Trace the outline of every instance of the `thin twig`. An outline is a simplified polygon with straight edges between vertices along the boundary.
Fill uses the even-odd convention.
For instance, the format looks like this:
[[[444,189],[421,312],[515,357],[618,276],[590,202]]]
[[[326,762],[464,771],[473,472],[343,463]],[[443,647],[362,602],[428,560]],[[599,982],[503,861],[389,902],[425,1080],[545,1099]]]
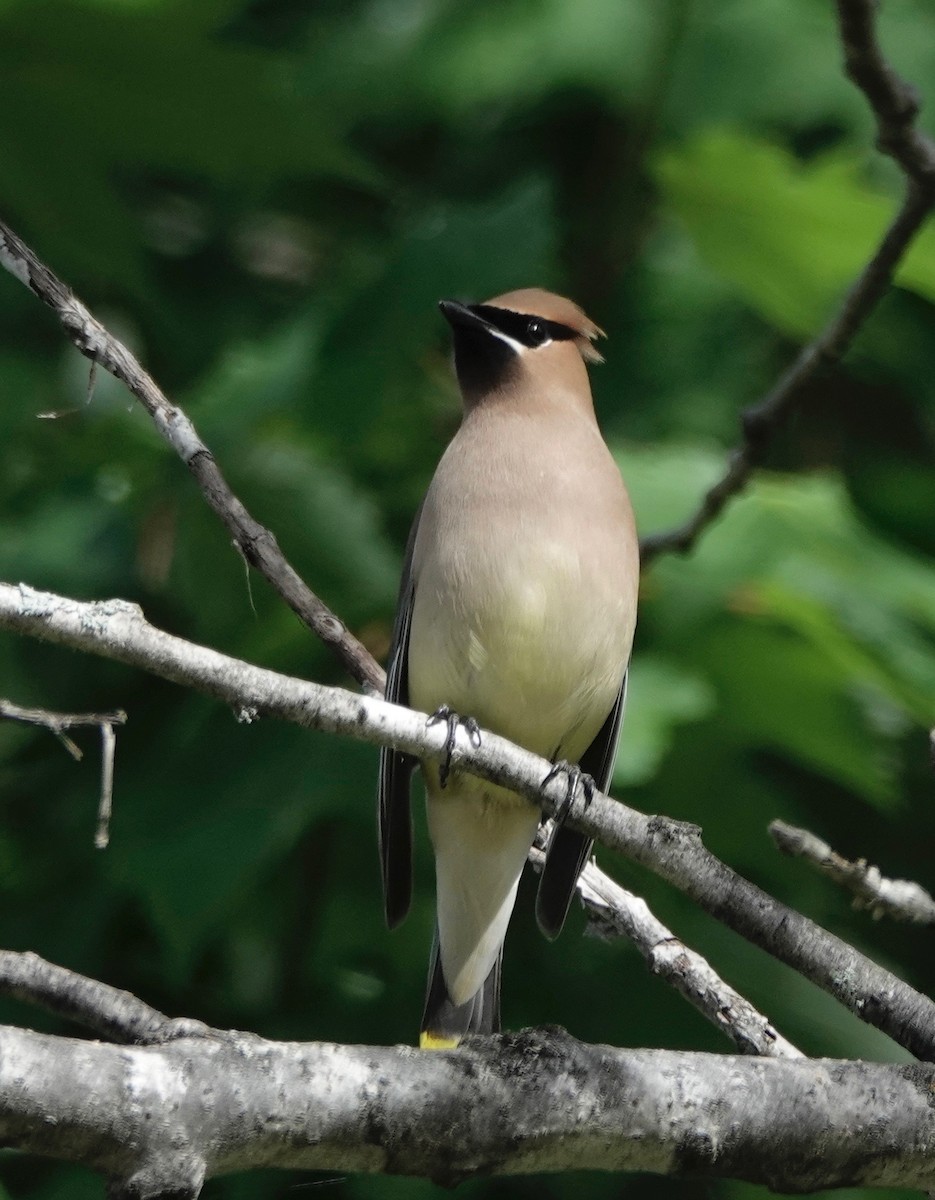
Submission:
[[[109,828],[112,811],[114,765],[116,742],[113,726],[106,722],[101,724],[102,757],[101,791],[98,814],[98,823],[94,841],[97,849],[105,849],[109,842]]]
[[[127,714],[121,710],[104,713],[64,713],[38,708],[20,706],[11,701],[0,698],[0,718],[45,728],[53,734],[76,761],[83,759],[83,751],[63,732],[69,728],[92,726],[102,727],[126,724]]]
[[[840,855],[827,843],[810,831],[775,820],[769,824],[769,831],[778,849],[787,855],[803,858],[838,884],[854,893],[854,908],[868,910],[875,919],[887,916],[900,920],[924,924],[935,924],[935,900],[920,884],[906,880],[894,880],[883,877],[878,868],[864,859],[848,860]]]
[[[664,979],[705,1017],[730,1039],[742,1054],[791,1059],[804,1057],[749,1001],[724,981],[701,955],[687,946],[653,914],[645,900],[622,887],[602,871],[592,859],[586,865],[577,882],[577,894],[588,916],[588,932],[603,939],[626,937],[636,946],[652,973]],[[529,859],[540,872],[546,857],[540,843],[530,850]]]
[[[87,726],[96,726],[100,728],[102,741],[101,788],[95,845],[99,848],[105,848],[109,839],[109,825],[112,809],[114,765],[116,742],[114,726],[126,724],[127,715],[122,709],[104,713],[61,713],[39,708],[23,707],[0,697],[0,719],[7,719],[46,728],[56,736],[76,761],[83,759],[83,751],[65,734],[64,729]]]
[[[641,539],[641,555],[644,566],[664,552],[690,552],[702,532],[717,518],[728,502],[745,488],[757,466],[762,462],[773,436],[797,404],[807,383],[843,357],[863,324],[889,287],[895,269],[935,206],[935,141],[914,127],[919,105],[915,90],[887,63],[877,38],[874,0],[836,0],[847,76],[862,90],[877,117],[878,147],[898,163],[908,180],[905,195],[898,212],[874,254],[847,293],[839,309],[822,332],[806,346],[766,396],[742,413],[743,442],[731,452],[724,476],[705,493],[697,510],[682,526]]]
[[[45,728],[57,735],[68,728],[126,724],[127,719],[125,711],[117,710],[101,713],[64,713],[38,708],[21,706],[6,699],[0,698],[0,718],[33,725]],[[79,749],[77,757],[82,757]]]
[[[5,223],[0,220],[0,263],[54,311],[67,335],[83,355],[123,382],[149,413],[162,436],[179,455],[197,481],[209,505],[224,524],[244,558],[262,574],[310,630],[333,651],[354,679],[370,692],[382,694],[385,674],[367,650],[301,579],[282,554],[273,533],[255,520],[229,487],[214,458],[183,411],[169,401],[131,352],[117,340],[70,290]]]

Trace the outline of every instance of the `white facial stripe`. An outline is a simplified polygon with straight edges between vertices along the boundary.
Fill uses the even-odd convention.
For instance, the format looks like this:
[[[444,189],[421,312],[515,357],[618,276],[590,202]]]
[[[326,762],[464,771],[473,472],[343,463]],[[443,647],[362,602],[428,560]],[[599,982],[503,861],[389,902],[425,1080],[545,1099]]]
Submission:
[[[551,344],[552,339],[550,338],[534,347],[527,346],[493,326],[488,326],[486,331],[511,347],[515,353],[520,354],[528,352],[532,349],[538,349],[544,346]]]

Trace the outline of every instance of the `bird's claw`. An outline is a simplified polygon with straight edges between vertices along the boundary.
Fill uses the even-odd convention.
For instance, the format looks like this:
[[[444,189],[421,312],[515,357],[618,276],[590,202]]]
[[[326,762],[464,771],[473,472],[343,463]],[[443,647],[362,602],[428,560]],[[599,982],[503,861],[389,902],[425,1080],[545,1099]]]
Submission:
[[[457,729],[459,725],[463,727],[473,747],[478,749],[481,744],[480,728],[477,721],[472,717],[462,717],[446,705],[442,705],[428,718],[427,725],[431,726],[444,721],[448,729],[445,744],[445,756],[439,766],[439,783],[442,790],[446,787],[451,767],[451,759],[455,747]]]
[[[582,789],[586,809],[591,802],[597,789],[594,780],[589,774],[582,771],[579,765],[561,760],[555,763],[542,782],[543,788],[560,775],[565,774],[567,781],[565,797],[555,814],[555,820],[558,825],[563,824],[570,812],[579,783]]]

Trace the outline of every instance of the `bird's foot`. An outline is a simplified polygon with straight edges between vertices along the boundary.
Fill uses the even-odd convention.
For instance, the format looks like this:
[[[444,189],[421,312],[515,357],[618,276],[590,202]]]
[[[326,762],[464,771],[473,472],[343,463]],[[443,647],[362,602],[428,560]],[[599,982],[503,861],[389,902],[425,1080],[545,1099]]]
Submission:
[[[451,759],[455,746],[457,729],[459,725],[463,727],[472,745],[477,749],[481,744],[480,727],[474,717],[462,717],[446,705],[442,705],[428,718],[427,725],[431,726],[444,721],[447,727],[447,734],[445,744],[445,755],[439,766],[439,783],[441,788],[445,789],[450,773]]]
[[[579,783],[584,794],[585,808],[590,804],[597,789],[593,778],[581,770],[580,766],[561,759],[555,763],[541,784],[543,788],[560,775],[565,775],[567,780],[566,793],[564,800],[557,810],[555,816],[556,823],[560,825],[566,820],[571,808]]]

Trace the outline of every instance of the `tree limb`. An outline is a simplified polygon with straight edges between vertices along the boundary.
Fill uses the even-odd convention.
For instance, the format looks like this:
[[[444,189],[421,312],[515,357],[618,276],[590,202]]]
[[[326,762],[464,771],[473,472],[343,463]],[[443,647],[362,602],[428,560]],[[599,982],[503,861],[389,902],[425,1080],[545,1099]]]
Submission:
[[[793,410],[807,383],[843,357],[856,335],[890,285],[896,267],[935,206],[935,142],[914,126],[919,107],[914,89],[899,76],[885,58],[877,36],[874,0],[836,0],[846,73],[864,93],[877,119],[879,149],[895,159],[907,178],[907,188],[900,208],[876,251],[845,296],[843,303],[822,332],[802,350],[768,394],[744,412],[741,419],[743,443],[731,452],[725,474],[705,494],[696,512],[680,527],[642,538],[641,555],[644,566],[664,552],[686,553],[693,548],[699,536],[717,518],[729,500],[741,492],[763,458],[773,436]]]
[[[472,1176],[588,1169],[623,1170],[749,1180],[787,1193],[842,1186],[932,1187],[935,1183],[935,1163],[929,1149],[935,1140],[935,1068],[821,1060],[790,1061],[586,1045],[555,1028],[469,1040],[455,1054],[392,1048],[270,1042],[252,1035],[231,1033],[219,1038],[182,1038],[160,1047],[119,1047],[0,1028],[0,1138],[5,1146],[82,1163],[111,1177],[110,1197],[196,1197],[206,1178],[256,1167],[403,1173],[450,1185]]]
[[[596,792],[588,802],[580,782],[566,818],[575,828],[640,863],[681,890],[713,916],[822,987],[862,1019],[879,1028],[919,1058],[935,1061],[935,1003],[840,940],[773,898],[723,864],[702,843],[699,828],[658,816],[647,816]],[[118,600],[88,604],[19,586],[0,584],[0,627],[118,660],[213,696],[230,705],[242,720],[266,715],[380,745],[388,745],[420,758],[438,760],[444,756],[447,730],[442,724],[427,725],[427,716],[377,699],[276,674],[170,635],[148,624],[137,605]],[[543,787],[552,764],[486,731],[478,748],[460,727],[451,759],[454,769],[466,770],[523,795],[551,815],[566,810],[566,784],[557,777]]]

